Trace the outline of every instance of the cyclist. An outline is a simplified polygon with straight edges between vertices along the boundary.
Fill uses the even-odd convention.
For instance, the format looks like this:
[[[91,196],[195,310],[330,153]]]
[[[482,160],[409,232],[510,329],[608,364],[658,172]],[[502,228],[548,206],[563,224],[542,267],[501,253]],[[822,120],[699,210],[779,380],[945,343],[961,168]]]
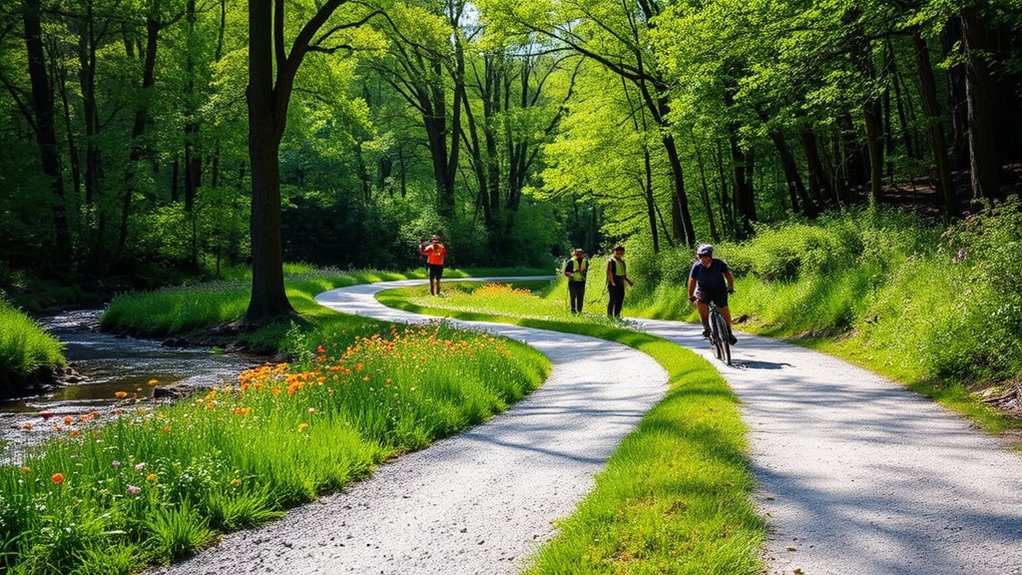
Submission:
[[[710,335],[708,318],[709,314],[709,302],[713,301],[720,310],[728,326],[728,341],[732,345],[738,342],[731,331],[731,315],[728,306],[728,295],[734,292],[734,279],[729,267],[724,261],[713,258],[713,246],[706,244],[698,246],[696,253],[698,261],[694,263],[691,269],[688,283],[689,302],[696,302],[703,326],[703,337],[707,339]]]

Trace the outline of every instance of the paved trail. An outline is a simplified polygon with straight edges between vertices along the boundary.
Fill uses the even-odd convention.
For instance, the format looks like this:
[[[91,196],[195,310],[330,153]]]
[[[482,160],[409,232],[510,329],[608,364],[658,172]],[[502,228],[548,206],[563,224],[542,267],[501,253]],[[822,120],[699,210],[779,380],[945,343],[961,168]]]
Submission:
[[[771,531],[766,551],[771,573],[793,573],[797,567],[806,575],[1005,575],[1022,573],[1022,457],[1006,451],[999,442],[943,408],[879,376],[832,357],[771,339],[744,335],[733,351],[736,368],[715,361],[697,325],[640,319],[640,328],[698,351],[717,366],[741,400],[743,419],[750,429],[751,459],[758,482],[757,505]]]
[[[715,363],[743,402],[743,417],[750,429],[751,461],[758,481],[757,504],[771,531],[765,554],[771,574],[868,575],[1022,574],[1022,460],[960,418],[889,381],[828,356],[765,338],[744,336],[734,351],[737,368]],[[664,392],[665,374],[655,362],[629,348],[584,337],[516,327],[458,321],[523,340],[546,353],[556,365],[550,379],[540,390],[490,422],[378,469],[374,476],[343,493],[290,512],[285,520],[260,529],[227,536],[220,546],[164,572],[181,574],[278,573],[498,574],[519,572],[526,557],[553,534],[551,520],[569,515],[620,440]],[[381,307],[371,295],[382,289],[422,282],[392,282],[327,291],[316,299],[325,306],[393,321],[422,321],[422,317]],[[696,325],[641,319],[640,327],[711,357]]]

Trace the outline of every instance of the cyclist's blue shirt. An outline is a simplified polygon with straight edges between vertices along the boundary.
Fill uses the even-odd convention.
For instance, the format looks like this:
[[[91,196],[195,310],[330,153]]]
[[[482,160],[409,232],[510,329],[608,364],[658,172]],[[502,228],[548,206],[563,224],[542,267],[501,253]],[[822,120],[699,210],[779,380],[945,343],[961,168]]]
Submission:
[[[697,288],[701,291],[708,291],[712,290],[725,289],[727,284],[724,277],[724,273],[730,271],[728,266],[724,261],[717,259],[712,259],[710,267],[705,267],[698,261],[694,263],[690,271],[690,277],[696,281]]]

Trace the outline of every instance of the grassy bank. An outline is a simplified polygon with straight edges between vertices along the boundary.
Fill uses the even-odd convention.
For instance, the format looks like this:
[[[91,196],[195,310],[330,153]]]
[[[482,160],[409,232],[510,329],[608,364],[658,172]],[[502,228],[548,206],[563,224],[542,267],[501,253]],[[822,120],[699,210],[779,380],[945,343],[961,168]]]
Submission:
[[[748,316],[740,328],[781,338],[831,353],[899,381],[957,411],[973,418],[992,433],[1022,426],[1019,418],[983,403],[982,396],[1000,396],[1022,377],[1022,256],[1022,215],[1016,202],[945,229],[897,212],[856,210],[830,215],[813,222],[796,222],[760,231],[747,243],[718,245],[718,255],[733,267],[738,278],[731,308],[735,317]],[[686,274],[693,258],[687,250],[664,250],[656,256],[640,246],[628,251],[639,286],[626,301],[626,314],[697,320],[685,297]]]
[[[556,282],[536,291],[525,290],[526,285],[448,285],[446,298],[429,297],[425,288],[385,291],[377,295],[381,302],[407,310],[468,319],[496,321],[594,336],[628,345],[652,356],[669,373],[669,389],[665,398],[646,414],[635,431],[626,437],[597,478],[595,487],[573,515],[560,523],[560,534],[534,557],[529,574],[711,573],[741,575],[759,573],[758,550],[765,533],[761,520],[755,514],[750,495],[755,483],[745,457],[745,429],[737,413],[737,401],[715,369],[692,352],[665,340],[623,328],[599,315],[571,316],[564,304],[564,282]]]
[[[486,335],[453,330],[441,324],[401,328],[328,311],[311,316],[312,329],[291,328],[283,339],[297,358],[290,364],[266,365],[243,373],[237,382],[182,402],[153,410],[136,401],[134,389],[117,393],[124,403],[110,421],[98,421],[96,416],[42,420],[38,425],[52,425],[62,436],[26,453],[21,467],[0,467],[0,571],[15,574],[129,574],[148,564],[168,562],[210,542],[221,532],[252,526],[280,516],[283,509],[339,488],[369,472],[373,465],[394,454],[419,448],[489,417],[537,386],[547,375],[550,364],[541,354],[521,344]],[[439,345],[446,353],[432,353]]]
[[[64,366],[65,362],[61,343],[43,329],[32,319],[6,301],[0,292],[0,343],[0,397],[17,395],[34,383],[40,383],[54,374]]]
[[[101,326],[104,330],[125,332],[145,337],[161,337],[204,330],[238,321],[244,316],[250,297],[250,279],[239,273],[236,278],[229,281],[214,282],[120,295],[113,299],[101,317]],[[329,315],[329,311],[315,303],[314,295],[330,289],[365,283],[426,277],[421,269],[402,273],[373,270],[342,271],[329,269],[320,269],[298,264],[290,264],[285,267],[286,293],[293,307],[304,317],[314,318]],[[252,333],[240,334],[243,340],[254,347],[266,351],[275,351],[281,345],[288,326],[284,324],[275,324]],[[453,278],[474,275],[536,275],[549,272],[527,268],[513,269],[494,269],[447,270],[444,276]]]

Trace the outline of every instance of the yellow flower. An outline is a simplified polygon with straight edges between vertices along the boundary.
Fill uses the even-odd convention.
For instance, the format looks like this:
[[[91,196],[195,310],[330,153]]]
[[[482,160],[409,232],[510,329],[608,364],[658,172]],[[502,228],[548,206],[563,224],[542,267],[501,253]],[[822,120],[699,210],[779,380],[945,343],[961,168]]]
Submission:
[[[152,379],[148,381],[148,385],[153,386],[155,386],[159,383],[157,379]]]
[[[309,423],[300,423],[298,427],[298,432],[300,433],[302,432],[309,427]]]
[[[21,472],[25,474],[27,474],[31,472],[31,468],[27,466],[22,466],[20,469]]]
[[[124,391],[118,391],[113,395],[118,398],[124,398],[128,396],[128,393]]]
[[[231,485],[235,487],[239,486],[241,482],[240,479],[234,479],[231,481]]]

